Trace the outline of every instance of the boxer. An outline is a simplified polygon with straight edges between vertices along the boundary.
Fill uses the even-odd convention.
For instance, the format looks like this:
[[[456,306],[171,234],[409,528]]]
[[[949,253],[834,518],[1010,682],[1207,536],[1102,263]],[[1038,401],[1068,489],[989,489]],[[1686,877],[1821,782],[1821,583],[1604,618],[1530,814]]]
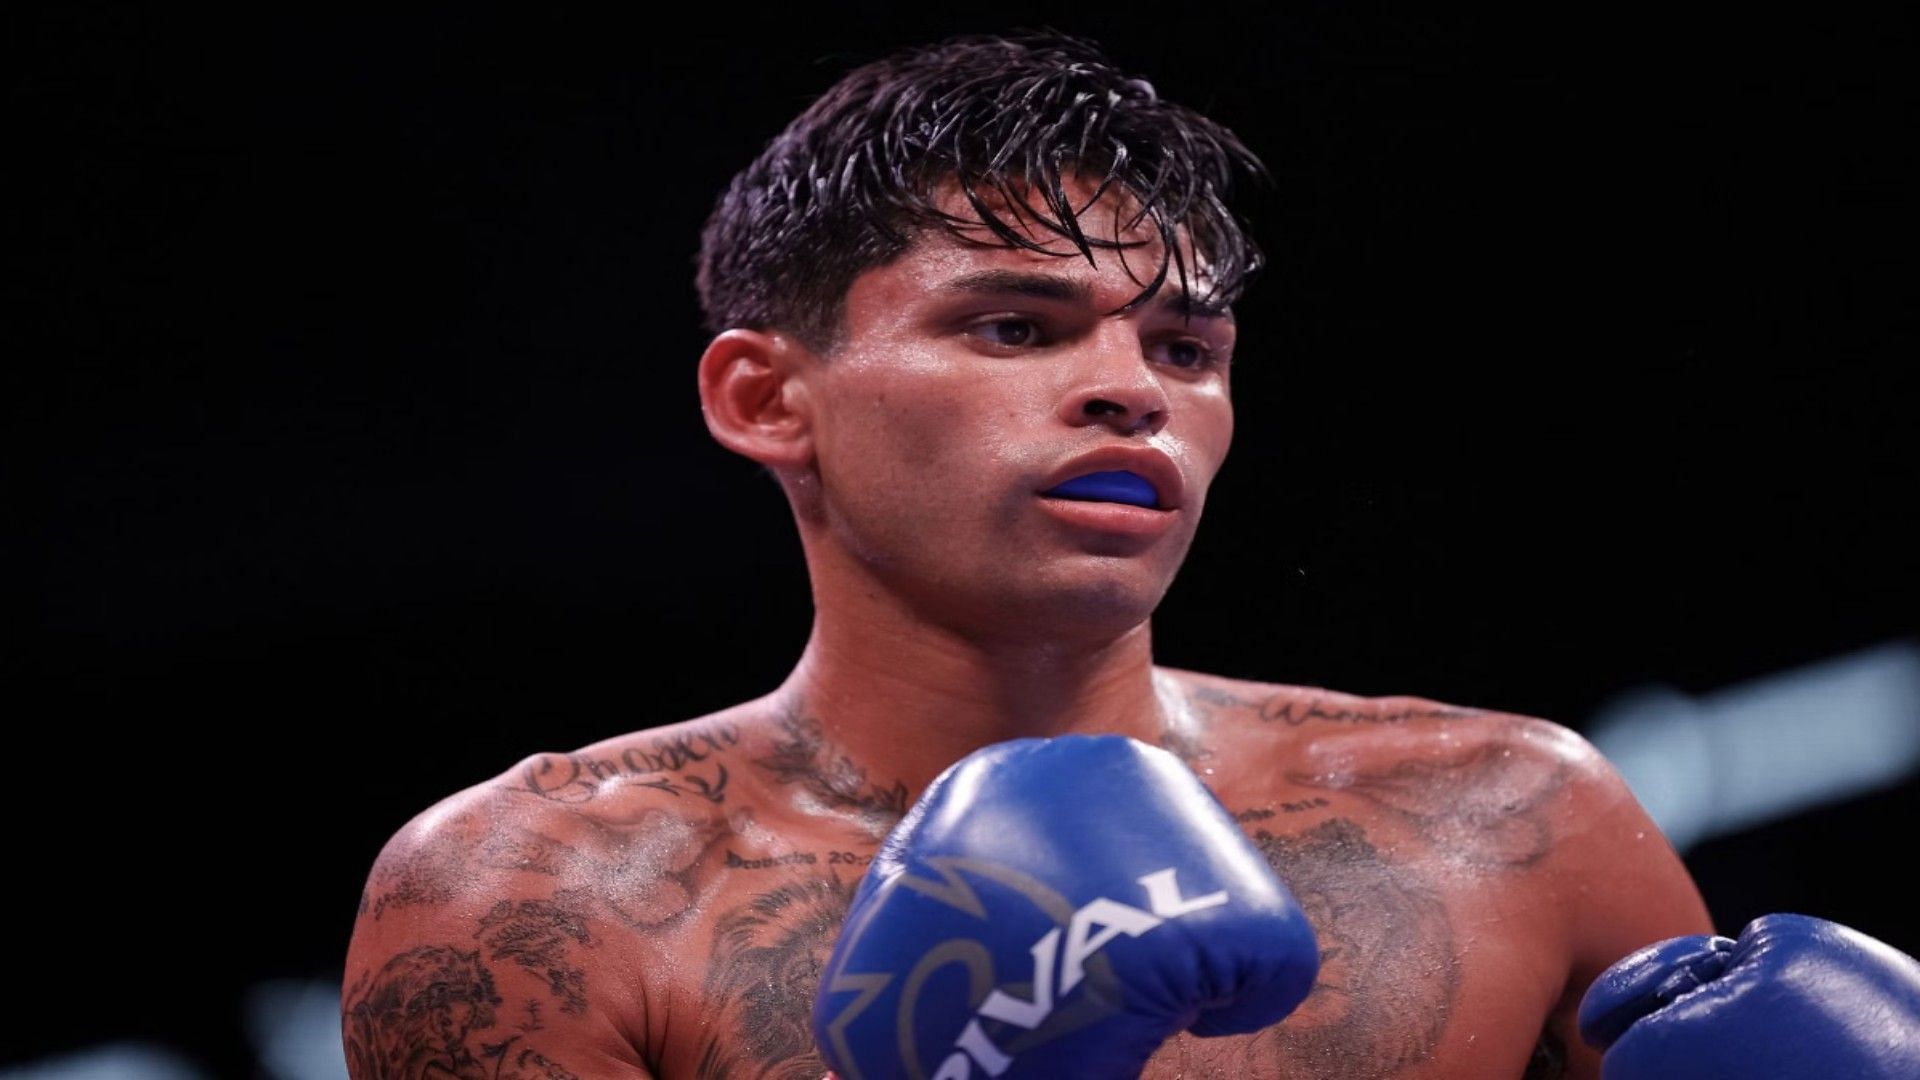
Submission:
[[[342,1032],[352,1076],[821,1078],[825,1042],[890,1046],[928,1070],[1164,1077],[1595,1077],[1601,1058],[1576,1035],[1578,1004],[1604,968],[1650,944],[1713,930],[1698,892],[1671,848],[1593,747],[1555,723],[1406,696],[1366,697],[1155,665],[1149,621],[1186,554],[1234,432],[1235,302],[1262,260],[1225,201],[1231,181],[1260,167],[1235,136],[1070,38],[965,38],[899,54],[854,70],[799,115],[725,191],[705,228],[697,282],[713,338],[697,364],[701,408],[713,437],[771,473],[790,504],[816,601],[808,642],[782,685],[714,713],[525,759],[426,810],[392,836],[369,873],[345,968]],[[974,754],[1080,737],[1152,749],[1111,768],[1085,769],[1071,752],[933,781]],[[858,942],[902,942],[877,963]]]

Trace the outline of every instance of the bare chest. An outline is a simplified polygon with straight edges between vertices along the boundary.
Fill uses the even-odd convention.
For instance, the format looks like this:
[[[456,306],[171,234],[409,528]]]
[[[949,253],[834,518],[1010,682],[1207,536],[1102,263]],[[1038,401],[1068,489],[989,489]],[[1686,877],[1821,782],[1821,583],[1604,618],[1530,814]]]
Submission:
[[[1564,982],[1567,958],[1556,950],[1557,931],[1533,899],[1527,866],[1542,854],[1549,839],[1508,818],[1479,823],[1470,841],[1453,834],[1442,848],[1431,833],[1456,825],[1414,817],[1360,794],[1289,786],[1255,798],[1226,800],[1244,830],[1299,899],[1321,943],[1322,969],[1310,998],[1285,1022],[1253,1035],[1203,1040],[1182,1035],[1163,1046],[1143,1074],[1147,1077],[1256,1077],[1521,1076]],[[735,837],[718,840],[707,853],[695,913],[672,933],[674,956],[650,997],[660,1077],[820,1078],[824,1071],[808,1029],[813,998],[853,891],[874,847],[838,837],[789,836],[769,848]]]

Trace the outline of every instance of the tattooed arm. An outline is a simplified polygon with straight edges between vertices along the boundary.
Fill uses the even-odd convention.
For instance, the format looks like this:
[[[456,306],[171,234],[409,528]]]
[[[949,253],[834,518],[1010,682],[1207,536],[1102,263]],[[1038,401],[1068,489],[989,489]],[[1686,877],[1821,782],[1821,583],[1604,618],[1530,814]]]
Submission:
[[[384,847],[369,877],[349,949],[342,1001],[342,1033],[350,1075],[357,1080],[396,1080],[443,1076],[492,1080],[564,1080],[592,1076],[650,1078],[628,1017],[643,1014],[632,965],[619,953],[620,932],[598,905],[588,856],[561,831],[499,793],[475,789],[448,800],[412,821]]]

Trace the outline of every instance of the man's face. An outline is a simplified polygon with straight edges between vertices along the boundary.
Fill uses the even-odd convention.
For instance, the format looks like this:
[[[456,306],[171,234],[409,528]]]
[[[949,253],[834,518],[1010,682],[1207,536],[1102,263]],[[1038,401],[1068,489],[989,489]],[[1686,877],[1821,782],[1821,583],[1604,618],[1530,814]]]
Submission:
[[[1124,252],[1095,248],[1095,262],[1005,246],[981,228],[967,243],[942,231],[926,232],[903,257],[858,277],[847,294],[844,345],[808,373],[825,537],[922,616],[958,627],[1057,638],[1076,630],[1109,633],[1143,622],[1163,596],[1190,545],[1210,484],[1228,453],[1233,425],[1227,364],[1236,334],[1226,311],[1190,311],[1173,276],[1149,302],[1121,315],[1108,315],[1139,294],[1163,258],[1158,238],[1144,226],[1120,238],[1150,242]],[[1115,202],[1110,198],[1080,218],[1090,236],[1116,238]],[[1147,486],[1117,476],[1118,490],[1084,482],[1050,497],[1064,479],[1095,473],[1135,473]],[[1054,251],[1072,250],[1056,236],[1030,231]],[[1113,459],[1084,459],[1087,454],[1115,451]]]

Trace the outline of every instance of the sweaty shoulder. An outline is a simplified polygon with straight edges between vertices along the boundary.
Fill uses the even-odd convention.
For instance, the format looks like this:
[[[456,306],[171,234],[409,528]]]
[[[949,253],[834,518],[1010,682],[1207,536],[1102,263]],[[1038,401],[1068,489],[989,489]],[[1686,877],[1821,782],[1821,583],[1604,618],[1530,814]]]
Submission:
[[[1322,688],[1233,679],[1196,672],[1162,669],[1186,704],[1186,727],[1171,729],[1167,743],[1205,775],[1212,770],[1229,787],[1250,768],[1304,790],[1340,794],[1417,828],[1440,855],[1483,865],[1515,867],[1539,864],[1560,852],[1577,853],[1579,866],[1595,873],[1615,863],[1657,864],[1662,874],[1673,878],[1678,862],[1609,763],[1587,740],[1561,724],[1539,718],[1404,695],[1365,697]]]
[[[644,991],[652,961],[647,939],[668,933],[695,908],[699,885],[697,865],[724,824],[720,809],[729,778],[717,758],[730,737],[725,721],[706,718],[562,752],[532,754],[500,774],[440,801],[399,829],[378,855],[367,882],[350,944],[343,987],[343,1034],[351,1073],[357,1077],[420,1074],[431,1065],[454,1075],[520,1076],[649,1075],[644,1062],[648,1018]]]
[[[1573,1032],[1580,996],[1602,968],[1644,944],[1711,928],[1704,904],[1679,858],[1602,755],[1577,733],[1548,720],[1404,695],[1365,697],[1324,689],[1167,672],[1188,708],[1190,739],[1176,748],[1210,782],[1305,905],[1328,952],[1329,987],[1292,1026],[1286,1047],[1303,1061],[1359,1054],[1369,1045],[1380,1060],[1442,1062],[1451,1054],[1484,1057],[1494,1029],[1518,1024],[1531,1030],[1510,1032],[1522,1047],[1538,1035],[1537,1056],[1564,1063],[1569,1075],[1597,1075],[1598,1062]],[[1475,1031],[1483,1038],[1477,1050],[1454,1044]],[[1417,974],[1436,970],[1458,976],[1437,982]]]
[[[1461,755],[1493,751],[1556,769],[1611,771],[1591,745],[1569,728],[1538,718],[1407,695],[1366,697],[1320,687],[1268,683],[1162,667],[1159,672],[1182,697],[1195,731],[1211,732],[1217,740],[1237,745],[1249,739],[1284,746],[1289,754],[1326,767],[1336,774],[1346,765],[1457,758]]]

